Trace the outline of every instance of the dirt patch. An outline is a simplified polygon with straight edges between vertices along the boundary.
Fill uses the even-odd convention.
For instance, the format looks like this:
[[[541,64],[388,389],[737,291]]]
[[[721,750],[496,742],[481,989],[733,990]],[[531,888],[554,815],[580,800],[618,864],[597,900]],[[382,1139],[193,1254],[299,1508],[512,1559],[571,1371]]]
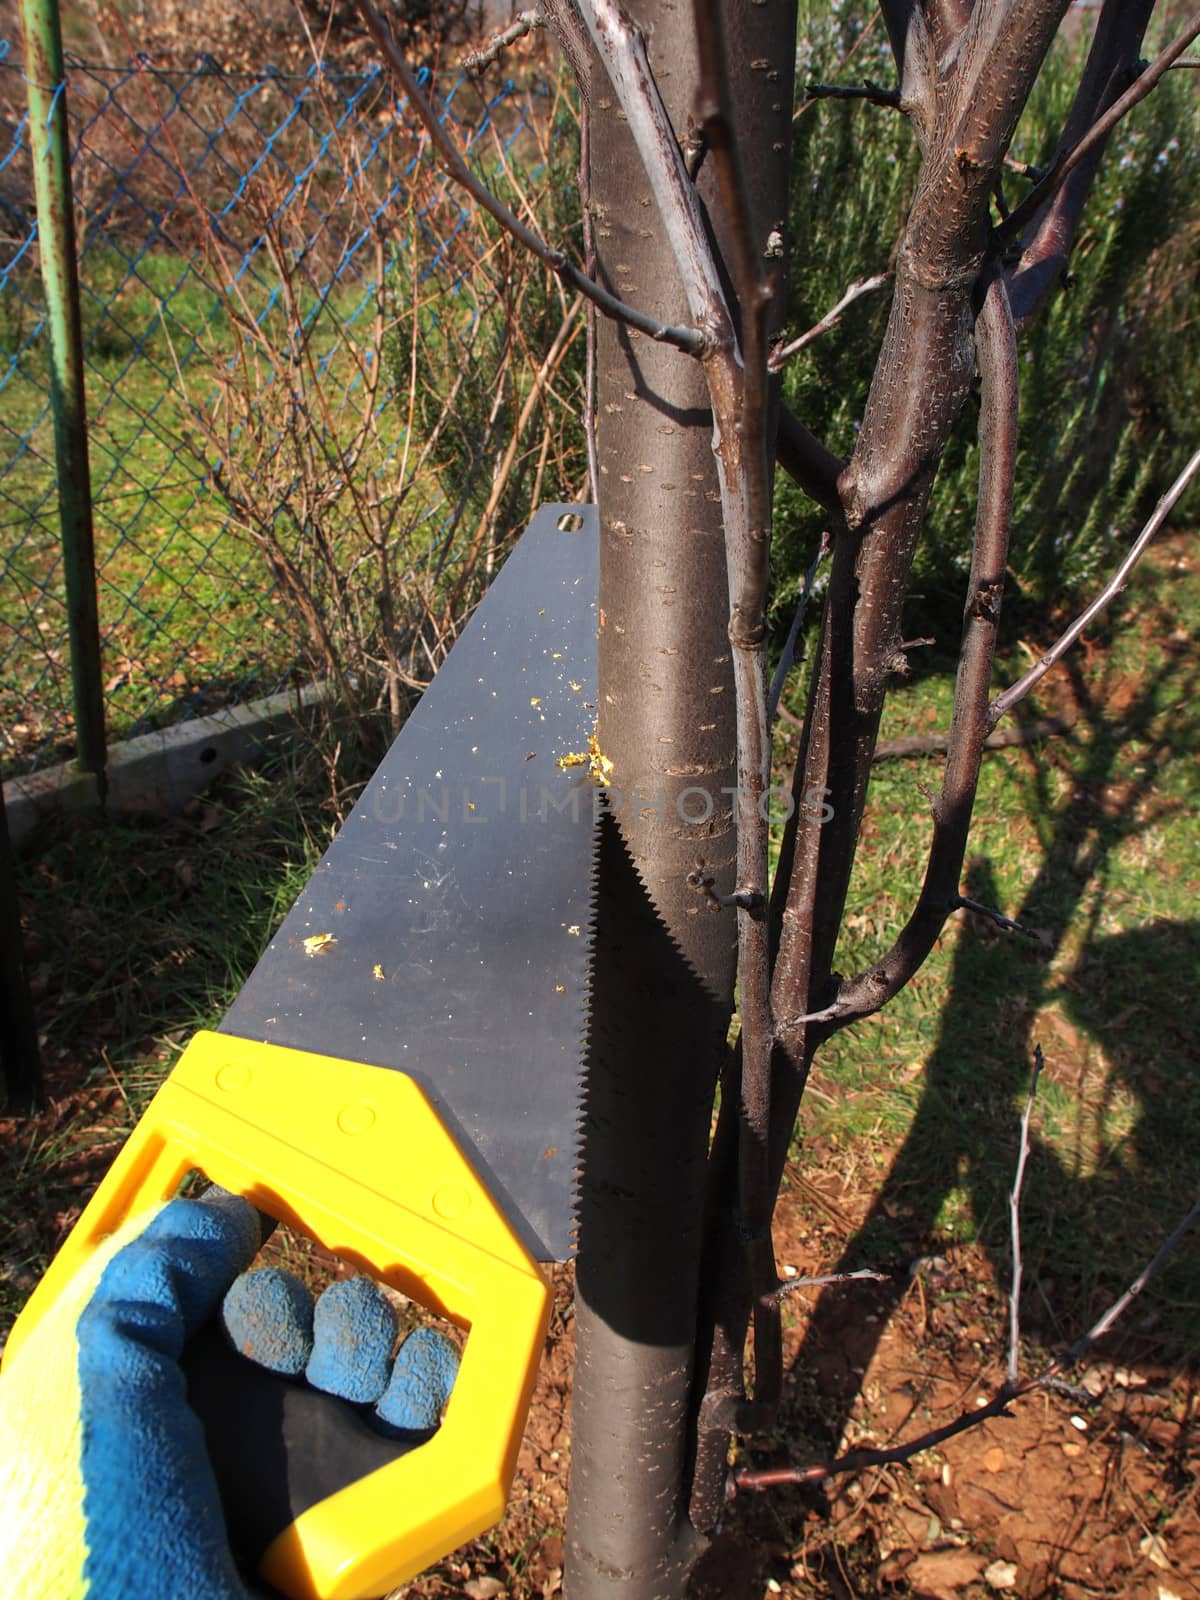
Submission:
[[[828,1482],[823,1492],[786,1487],[736,1499],[723,1529],[693,1575],[692,1600],[827,1600],[1017,1596],[1040,1600],[1200,1600],[1199,1445],[1195,1378],[1157,1363],[1143,1336],[1121,1335],[1077,1375],[1078,1392],[1040,1392],[909,1464]],[[739,1462],[759,1466],[817,1460],[852,1444],[886,1447],[927,1431],[990,1397],[1003,1378],[1005,1304],[983,1252],[973,1247],[928,1260],[899,1288],[859,1285],[788,1303],[786,1397],[776,1430],[740,1450]],[[560,1593],[570,1445],[569,1409],[572,1332],[571,1269],[558,1269],[555,1315],[523,1445],[508,1514],[501,1526],[401,1591],[412,1600],[509,1596],[509,1600],[546,1600]],[[819,1171],[792,1186],[780,1202],[776,1232],[779,1262],[810,1272],[837,1256],[841,1218]]]

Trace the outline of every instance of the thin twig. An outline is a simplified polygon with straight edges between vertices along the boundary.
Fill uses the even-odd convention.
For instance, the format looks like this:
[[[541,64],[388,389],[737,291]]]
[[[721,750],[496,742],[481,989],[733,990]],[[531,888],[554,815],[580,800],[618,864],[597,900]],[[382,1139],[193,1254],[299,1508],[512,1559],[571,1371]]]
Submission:
[[[1200,468],[1200,450],[1197,450],[1156,506],[1154,511],[1112,578],[1096,598],[1028,672],[992,701],[988,714],[989,727],[993,728],[1013,707],[1026,697],[1033,688],[1052,668],[1096,617],[1122,590],[1129,575]]]
[[[864,1268],[849,1272],[799,1277],[787,1280],[779,1285],[775,1292],[776,1299],[781,1301],[797,1290],[866,1281],[886,1283],[893,1281],[890,1275],[873,1269]]]
[[[1043,942],[1039,935],[1016,920],[1007,917],[992,907],[966,896],[958,895],[953,900],[951,910],[964,909],[985,917],[1005,931],[1018,933],[1039,943]]]
[[[1200,15],[1195,15],[1183,30],[1138,77],[1134,83],[1101,115],[1070,149],[1057,161],[997,230],[998,241],[1004,242],[1017,237],[1024,226],[1047,202],[1088,154],[1134,106],[1147,96],[1200,33]]]
[[[461,58],[459,64],[464,71],[473,76],[480,76],[485,68],[495,62],[507,47],[533,31],[546,26],[546,20],[539,11],[530,9],[519,13],[509,26],[497,33],[479,50],[469,52]]]
[[[447,172],[519,243],[547,265],[568,284],[594,302],[607,315],[660,342],[668,343],[693,356],[703,355],[709,342],[699,329],[669,326],[643,314],[614,296],[576,267],[563,252],[553,247],[524,224],[471,171],[427,101],[414,76],[369,0],[356,0],[361,14],[415,113],[426,128]]]
[[[1012,1402],[1034,1391],[1059,1387],[1059,1373],[1077,1364],[1161,1270],[1166,1261],[1188,1231],[1200,1220],[1200,1197],[1130,1286],[1074,1345],[1035,1376],[1014,1382],[1010,1375],[986,1404],[961,1413],[950,1422],[891,1449],[854,1449],[834,1458],[804,1466],[790,1466],[768,1469],[733,1469],[727,1479],[727,1499],[742,1491],[759,1491],[782,1485],[816,1484],[832,1477],[872,1467],[906,1463],[919,1454],[994,1417],[1006,1415]]]
[[[1019,1311],[1023,1268],[1021,1248],[1020,1213],[1020,1199],[1029,1152],[1030,1123],[1039,1080],[1045,1062],[1041,1047],[1039,1043],[1035,1046],[1032,1078],[1025,1108],[1021,1119],[1018,1157],[1010,1199],[1012,1274],[1010,1297],[1008,1375],[1010,1385],[1015,1386],[1019,1380],[1019,1344],[1020,1330]]]
[[[806,574],[794,617],[769,690],[768,699],[768,723],[774,724],[786,679],[795,661],[796,644],[803,625],[816,576],[820,564],[831,547],[831,536],[828,530],[823,530],[818,550]]]
[[[1153,1258],[1119,1298],[1068,1351],[1051,1363],[1035,1381],[1040,1385],[1045,1385],[1059,1373],[1076,1365],[1098,1340],[1104,1336],[1128,1307],[1158,1274],[1168,1258],[1185,1235],[1200,1219],[1200,1196],[1191,1209],[1163,1244]]]
[[[771,372],[779,372],[788,359],[813,343],[836,325],[847,308],[860,298],[883,287],[889,281],[890,273],[884,272],[853,282],[829,312],[805,332],[787,344],[772,351],[767,365]]]

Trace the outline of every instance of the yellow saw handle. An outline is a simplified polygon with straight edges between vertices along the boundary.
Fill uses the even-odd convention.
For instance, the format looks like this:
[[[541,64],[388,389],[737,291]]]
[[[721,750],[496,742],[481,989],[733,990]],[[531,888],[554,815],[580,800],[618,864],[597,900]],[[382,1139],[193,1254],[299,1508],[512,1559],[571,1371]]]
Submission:
[[[272,1541],[259,1566],[263,1578],[294,1600],[372,1600],[493,1525],[503,1515],[543,1345],[552,1297],[546,1277],[508,1225],[417,1085],[405,1074],[209,1031],[195,1036],[157,1094],[13,1327],[5,1354],[14,1352],[85,1258],[125,1221],[173,1197],[194,1170],[467,1331],[462,1363],[443,1423],[432,1439],[307,1509]]]

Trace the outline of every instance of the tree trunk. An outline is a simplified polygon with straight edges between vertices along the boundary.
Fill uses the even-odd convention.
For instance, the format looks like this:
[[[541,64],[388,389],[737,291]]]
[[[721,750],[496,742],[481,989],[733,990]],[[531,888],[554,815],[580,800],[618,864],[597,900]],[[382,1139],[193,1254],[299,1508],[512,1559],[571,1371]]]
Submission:
[[[599,872],[593,1017],[579,1210],[573,1434],[565,1590],[572,1600],[671,1600],[681,1595],[701,1544],[687,1520],[691,1390],[706,1163],[713,1101],[732,1005],[737,930],[733,911],[719,909],[687,882],[699,863],[718,894],[733,888],[735,735],[724,542],[707,386],[701,364],[603,318],[597,328],[597,443],[601,534],[598,736],[620,798],[604,831]],[[687,323],[687,303],[643,167],[597,63],[592,66],[589,184],[599,279],[622,297],[668,323]],[[752,201],[764,256],[771,231],[785,226],[795,10],[727,4],[725,26],[744,150],[753,151]],[[677,134],[686,137],[698,78],[692,9],[643,0],[626,8],[647,36],[650,57]],[[715,197],[702,171],[700,189],[721,239]]]

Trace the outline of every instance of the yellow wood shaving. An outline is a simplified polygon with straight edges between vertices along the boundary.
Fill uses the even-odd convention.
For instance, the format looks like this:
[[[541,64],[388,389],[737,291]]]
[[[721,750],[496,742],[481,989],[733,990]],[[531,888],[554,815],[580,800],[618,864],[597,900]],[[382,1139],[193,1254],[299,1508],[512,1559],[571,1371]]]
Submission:
[[[558,758],[556,763],[564,770],[575,766],[587,765],[589,769],[588,775],[591,781],[601,786],[611,786],[612,762],[601,752],[597,735],[593,733],[588,736],[588,748],[586,752],[573,752]]]

